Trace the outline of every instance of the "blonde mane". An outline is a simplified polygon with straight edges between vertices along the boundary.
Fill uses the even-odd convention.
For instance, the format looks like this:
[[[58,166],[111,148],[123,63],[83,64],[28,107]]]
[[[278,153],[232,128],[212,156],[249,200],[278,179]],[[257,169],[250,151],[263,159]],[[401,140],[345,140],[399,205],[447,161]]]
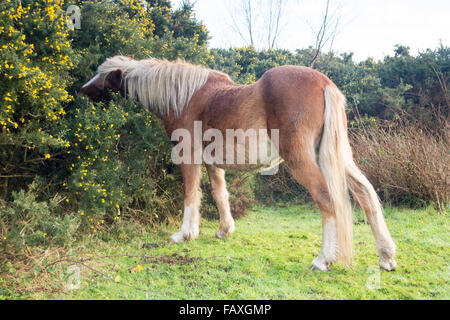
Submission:
[[[115,56],[106,60],[98,69],[98,74],[103,77],[114,70],[121,69],[123,73],[123,81],[127,95],[138,100],[143,106],[161,115],[168,114],[171,107],[176,117],[180,116],[184,108],[188,104],[195,92],[201,88],[206,82],[211,70],[203,67],[190,64],[180,60],[173,62],[151,58],[142,60],[137,60],[124,56]]]

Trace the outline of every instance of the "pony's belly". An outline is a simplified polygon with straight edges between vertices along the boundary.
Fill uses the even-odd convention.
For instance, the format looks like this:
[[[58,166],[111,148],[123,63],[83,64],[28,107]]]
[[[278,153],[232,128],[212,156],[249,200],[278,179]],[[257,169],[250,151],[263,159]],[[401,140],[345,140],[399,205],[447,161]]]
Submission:
[[[204,159],[207,164],[211,164],[223,169],[239,171],[258,171],[273,167],[281,162],[277,147],[278,141],[274,144],[268,136],[264,128],[264,134],[255,135],[256,139],[240,139],[240,141],[230,140],[224,140],[223,149],[219,148],[222,152],[216,153],[217,149],[211,154],[211,148],[207,146],[204,150],[204,155],[207,154]]]
[[[274,174],[279,170],[272,170],[277,166],[284,161],[281,157],[277,156],[271,159],[269,163],[249,164],[213,164],[217,167],[226,170],[238,171],[253,172],[260,172],[261,174],[265,174],[269,175]]]
[[[258,171],[264,167],[263,165],[253,164],[214,164],[216,167],[227,170],[238,171]]]

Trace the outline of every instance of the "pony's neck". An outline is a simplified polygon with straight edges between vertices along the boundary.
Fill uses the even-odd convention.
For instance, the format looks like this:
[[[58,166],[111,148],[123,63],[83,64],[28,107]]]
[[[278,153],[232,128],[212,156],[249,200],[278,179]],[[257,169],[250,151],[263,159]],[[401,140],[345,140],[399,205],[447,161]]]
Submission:
[[[153,59],[134,61],[132,68],[125,66],[124,77],[124,84],[127,95],[138,100],[145,107],[162,116],[173,110],[176,117],[179,117],[193,96],[207,81],[211,70],[199,66],[195,66],[184,62],[171,62]]]

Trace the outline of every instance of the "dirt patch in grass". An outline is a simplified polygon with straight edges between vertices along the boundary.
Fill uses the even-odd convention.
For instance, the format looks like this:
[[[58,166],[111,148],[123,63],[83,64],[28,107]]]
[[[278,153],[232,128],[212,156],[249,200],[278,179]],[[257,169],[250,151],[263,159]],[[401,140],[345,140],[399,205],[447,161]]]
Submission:
[[[191,257],[187,254],[183,255],[177,254],[179,253],[175,253],[170,256],[166,256],[152,257],[149,261],[148,257],[143,259],[147,262],[156,263],[177,264],[191,264],[200,260],[202,259],[198,257]]]

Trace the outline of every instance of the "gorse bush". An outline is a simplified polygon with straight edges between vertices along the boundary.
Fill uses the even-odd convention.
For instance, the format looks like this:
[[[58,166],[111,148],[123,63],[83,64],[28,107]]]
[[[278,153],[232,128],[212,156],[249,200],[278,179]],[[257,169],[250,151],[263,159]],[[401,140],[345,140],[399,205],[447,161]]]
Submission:
[[[68,204],[75,204],[74,208],[79,208],[79,214],[87,217],[90,229],[95,232],[102,227],[102,221],[110,222],[120,218],[120,216],[134,214],[134,217],[151,222],[162,219],[166,216],[177,213],[181,197],[182,189],[177,167],[171,164],[170,154],[171,146],[159,120],[133,102],[117,96],[108,104],[94,104],[88,101],[79,102],[80,108],[75,116],[71,132],[74,145],[70,152],[73,162],[68,168],[72,172],[64,186],[68,192]]]
[[[51,158],[70,147],[70,143],[65,137],[64,119],[67,112],[67,104],[73,99],[67,90],[71,78],[69,73],[76,60],[69,41],[64,12],[61,9],[61,1],[9,1],[0,3],[0,83],[0,130],[0,176],[2,188],[0,193],[3,198],[10,196],[12,190],[21,188],[25,182],[30,182],[37,175],[45,175],[55,170]]]
[[[155,57],[183,57],[200,64],[208,61],[208,52],[205,47],[207,35],[205,28],[192,15],[192,8],[188,4],[174,11],[168,1],[144,1],[132,0],[110,1],[43,1],[4,1],[0,6],[0,75],[2,82],[0,90],[0,183],[1,187],[0,220],[0,238],[9,252],[22,249],[26,245],[45,243],[64,243],[62,235],[67,233],[67,242],[74,234],[74,230],[90,232],[94,234],[123,217],[151,223],[179,214],[182,206],[182,187],[179,169],[170,162],[171,145],[159,120],[133,102],[116,96],[109,104],[95,103],[76,97],[75,92],[94,75],[99,64],[109,57],[118,54],[134,54],[138,59],[151,55]],[[66,8],[73,3],[81,8],[81,29],[68,30]],[[27,225],[21,230],[18,225]]]

